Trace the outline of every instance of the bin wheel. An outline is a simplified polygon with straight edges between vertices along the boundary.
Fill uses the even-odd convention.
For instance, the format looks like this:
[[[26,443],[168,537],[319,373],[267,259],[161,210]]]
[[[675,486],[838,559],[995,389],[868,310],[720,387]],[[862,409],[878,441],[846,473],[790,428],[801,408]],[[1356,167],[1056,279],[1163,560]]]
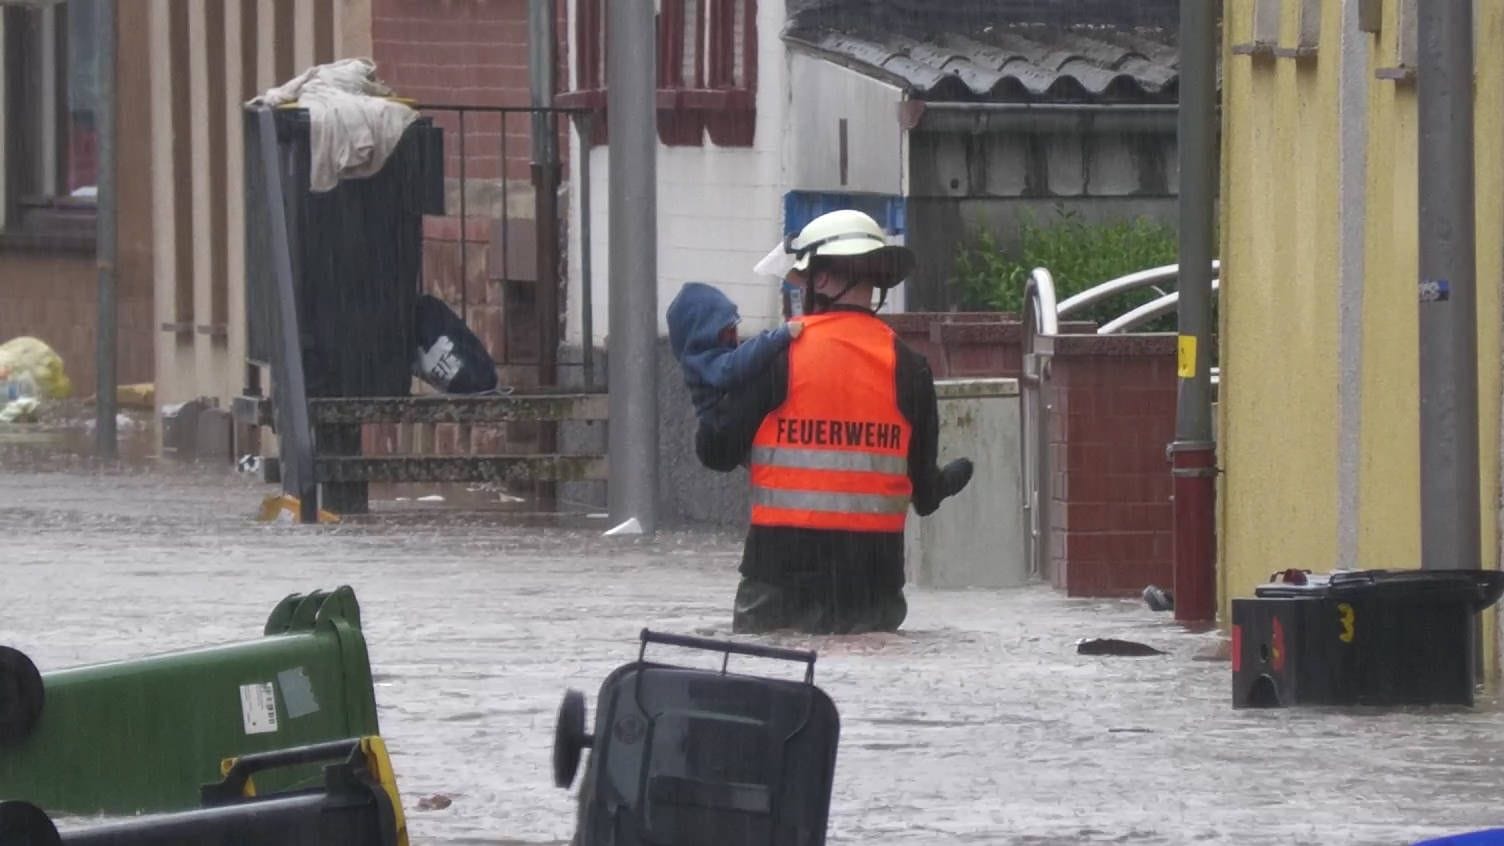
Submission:
[[[39,807],[23,801],[0,801],[0,846],[61,846],[62,840],[51,819]]]
[[[43,708],[44,688],[42,676],[29,658],[23,653],[10,647],[0,646],[0,746],[18,743],[29,735],[39,719]]]
[[[566,789],[571,786],[578,768],[583,749],[593,745],[593,737],[585,732],[586,710],[584,695],[578,691],[570,690],[565,694],[559,710],[553,753],[554,780],[557,787]]]

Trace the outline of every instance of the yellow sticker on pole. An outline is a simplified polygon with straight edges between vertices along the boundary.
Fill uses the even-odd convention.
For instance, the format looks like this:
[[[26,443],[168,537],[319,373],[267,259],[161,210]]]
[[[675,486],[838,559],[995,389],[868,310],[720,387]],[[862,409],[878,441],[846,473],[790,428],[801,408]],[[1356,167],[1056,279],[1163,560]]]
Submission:
[[[1197,371],[1197,338],[1193,335],[1180,335],[1178,339],[1178,376],[1182,379],[1190,379],[1195,378]]]

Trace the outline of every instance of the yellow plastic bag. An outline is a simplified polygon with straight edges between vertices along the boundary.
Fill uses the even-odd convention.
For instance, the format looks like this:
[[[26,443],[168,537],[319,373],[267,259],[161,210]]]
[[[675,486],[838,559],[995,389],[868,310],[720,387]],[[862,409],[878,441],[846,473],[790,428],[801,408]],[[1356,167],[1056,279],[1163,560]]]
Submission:
[[[63,359],[49,346],[38,338],[22,336],[0,344],[0,381],[28,375],[35,384],[41,398],[62,399],[72,394],[72,384],[65,372]]]

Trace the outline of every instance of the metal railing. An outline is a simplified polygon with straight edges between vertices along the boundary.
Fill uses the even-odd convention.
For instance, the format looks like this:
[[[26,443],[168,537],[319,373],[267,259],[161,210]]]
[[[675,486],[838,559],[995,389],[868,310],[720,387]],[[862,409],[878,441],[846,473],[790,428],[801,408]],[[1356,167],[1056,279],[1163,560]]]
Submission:
[[[1178,306],[1178,292],[1169,292],[1137,307],[1102,325],[1096,332],[1102,335],[1117,334],[1127,332],[1167,314],[1175,312]],[[1219,278],[1213,278],[1211,285],[1214,293],[1219,290],[1220,282]]]
[[[1031,576],[1038,577],[1044,573],[1048,551],[1048,506],[1050,494],[1048,471],[1049,433],[1043,386],[1048,376],[1050,356],[1039,350],[1041,338],[1058,336],[1058,308],[1053,277],[1046,268],[1035,268],[1026,282],[1022,342],[1022,375],[1020,380],[1022,467],[1026,554]]]
[[[1158,287],[1158,283],[1178,279],[1178,265],[1166,265],[1126,275],[1100,284],[1074,295],[1059,303],[1058,316],[1064,317],[1115,295],[1146,287],[1150,287],[1163,296],[1169,293]],[[1214,272],[1220,272],[1220,261],[1214,260],[1211,265]]]
[[[1125,333],[1177,309],[1178,291],[1163,291],[1158,285],[1178,278],[1178,265],[1166,265],[1133,273],[1099,284],[1059,302],[1052,274],[1045,268],[1034,268],[1025,284],[1023,316],[1023,363],[1020,389],[1021,399],[1022,489],[1025,512],[1025,553],[1033,576],[1041,576],[1048,567],[1052,466],[1050,451],[1049,403],[1046,388],[1050,375],[1053,338],[1059,335],[1059,320],[1114,296],[1143,288],[1154,288],[1159,296],[1105,323],[1096,331],[1100,336]],[[1220,368],[1211,368],[1212,386],[1220,385]],[[1220,288],[1220,279],[1214,277],[1211,284],[1214,295]],[[1220,273],[1220,261],[1212,261],[1213,273]]]
[[[593,320],[589,148],[585,146],[569,185],[577,194],[581,212],[579,316],[582,342],[579,360],[559,359],[559,325],[567,307],[560,293],[567,278],[567,210],[560,210],[558,192],[564,181],[558,143],[561,117],[573,122],[585,139],[591,136],[593,113],[580,108],[422,104],[415,108],[435,118],[444,130],[446,194],[450,178],[457,182],[457,213],[459,221],[457,302],[452,304],[468,324],[472,308],[470,278],[474,259],[472,247],[487,246],[501,255],[499,265],[484,270],[486,282],[502,286],[500,347],[490,351],[500,367],[537,367],[540,385],[556,384],[559,369],[579,369],[583,386],[594,387]],[[509,315],[515,300],[511,285],[532,281],[535,350],[516,350],[513,335],[520,328]],[[524,159],[528,162],[533,193],[532,215],[514,214],[512,206],[514,191],[509,167]],[[532,224],[535,243],[533,269],[519,268],[513,233],[518,226]],[[472,190],[484,196],[486,182],[498,182],[493,202],[478,210],[472,206]],[[471,223],[478,215],[492,224],[484,240],[478,243],[469,238]],[[495,156],[499,156],[494,176],[475,177],[477,166]],[[435,293],[438,280],[423,278],[426,292]],[[498,136],[494,143],[475,143],[475,135]],[[524,134],[516,125],[525,115],[528,127]],[[513,142],[516,136],[525,134],[527,143]],[[538,144],[540,131],[550,141]]]

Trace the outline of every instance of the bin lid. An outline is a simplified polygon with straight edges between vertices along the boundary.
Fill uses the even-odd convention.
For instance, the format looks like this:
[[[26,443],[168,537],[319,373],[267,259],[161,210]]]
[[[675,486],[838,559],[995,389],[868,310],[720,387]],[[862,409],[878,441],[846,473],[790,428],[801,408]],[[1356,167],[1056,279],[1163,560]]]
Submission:
[[[1255,589],[1255,596],[1272,598],[1327,597],[1351,597],[1369,594],[1470,602],[1475,610],[1483,610],[1498,601],[1504,592],[1504,572],[1477,569],[1439,570],[1379,570],[1338,571],[1330,574],[1306,576],[1306,583],[1279,582],[1262,585]]]

